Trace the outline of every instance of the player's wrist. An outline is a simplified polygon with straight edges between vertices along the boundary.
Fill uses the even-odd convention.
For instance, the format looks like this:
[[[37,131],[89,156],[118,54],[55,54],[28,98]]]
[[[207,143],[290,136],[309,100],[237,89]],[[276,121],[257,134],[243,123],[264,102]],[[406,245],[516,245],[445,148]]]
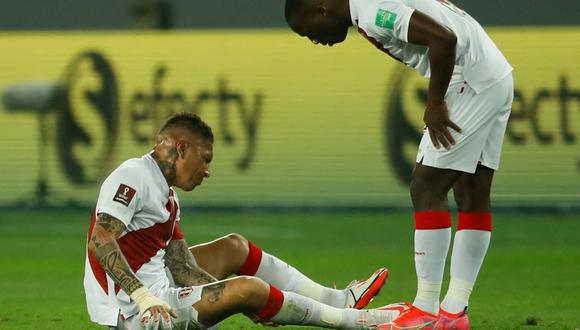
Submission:
[[[140,315],[142,315],[150,308],[154,306],[163,306],[166,310],[170,310],[169,305],[162,300],[153,295],[144,285],[131,293],[130,297],[138,306],[140,311]]]
[[[155,297],[145,286],[141,286],[130,294],[131,299],[137,304],[140,310],[140,314],[142,314],[151,307],[154,306]]]
[[[438,108],[439,107],[443,104],[445,104],[445,100],[443,99],[428,99],[426,105],[426,110]]]
[[[131,299],[137,303],[138,304],[144,300],[149,296],[152,295],[148,289],[144,286],[142,286],[134,290],[130,295]]]

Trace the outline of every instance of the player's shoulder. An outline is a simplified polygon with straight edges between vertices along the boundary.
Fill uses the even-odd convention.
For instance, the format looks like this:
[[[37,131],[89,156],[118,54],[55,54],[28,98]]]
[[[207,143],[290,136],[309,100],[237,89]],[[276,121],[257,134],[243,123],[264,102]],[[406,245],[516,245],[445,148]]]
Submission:
[[[151,176],[149,166],[146,157],[141,157],[139,158],[132,158],[125,161],[112,171],[105,181],[121,181],[130,183],[133,185],[140,186],[144,184]]]
[[[125,161],[118,166],[112,173],[121,173],[128,176],[141,176],[148,171],[148,165],[144,156],[139,158],[132,158]]]
[[[359,12],[359,27],[363,28],[366,31],[370,31],[388,29],[392,29],[396,19],[413,10],[413,3],[407,0],[392,0],[366,1],[364,0],[360,2],[358,10]]]
[[[368,13],[374,13],[380,9],[390,9],[394,10],[400,7],[407,7],[414,8],[414,2],[407,0],[379,0],[377,1],[363,1],[361,4],[361,9]]]

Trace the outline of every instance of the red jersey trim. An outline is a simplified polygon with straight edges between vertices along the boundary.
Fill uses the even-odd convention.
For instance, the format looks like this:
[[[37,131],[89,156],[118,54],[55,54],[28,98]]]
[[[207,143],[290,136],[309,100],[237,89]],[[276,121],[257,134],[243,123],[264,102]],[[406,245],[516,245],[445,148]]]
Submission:
[[[105,293],[108,294],[108,285],[107,280],[106,273],[95,256],[87,249],[88,260],[93,274],[95,278]],[[92,236],[94,228],[96,221],[96,209],[92,214],[87,240],[87,244],[88,244]]]

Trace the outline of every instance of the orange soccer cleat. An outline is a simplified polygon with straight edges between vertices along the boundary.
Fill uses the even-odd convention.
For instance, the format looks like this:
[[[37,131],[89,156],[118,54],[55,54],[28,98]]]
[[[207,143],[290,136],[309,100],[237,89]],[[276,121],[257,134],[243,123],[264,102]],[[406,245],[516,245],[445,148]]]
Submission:
[[[462,311],[455,314],[450,313],[440,308],[439,315],[439,320],[435,323],[434,329],[439,330],[469,330],[469,320],[467,314],[467,307]]]
[[[434,326],[438,319],[438,316],[424,311],[414,306],[410,303],[405,303],[406,308],[400,315],[391,322],[383,324],[378,325],[376,329],[385,330],[409,330],[422,329],[431,330],[435,329]]]
[[[347,308],[361,309],[368,305],[374,296],[377,295],[388,277],[388,270],[385,268],[381,268],[376,271],[365,281],[354,281],[345,289],[348,290],[347,303]]]

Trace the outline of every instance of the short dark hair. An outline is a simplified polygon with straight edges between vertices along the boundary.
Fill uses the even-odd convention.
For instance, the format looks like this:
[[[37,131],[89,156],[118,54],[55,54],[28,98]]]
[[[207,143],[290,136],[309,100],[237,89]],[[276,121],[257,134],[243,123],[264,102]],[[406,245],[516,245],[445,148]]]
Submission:
[[[307,6],[308,2],[310,2],[313,0],[286,0],[285,5],[285,18],[287,22],[288,22],[291,17],[296,14],[302,11]]]
[[[160,134],[167,129],[174,128],[182,128],[186,129],[193,134],[197,134],[213,144],[214,138],[213,133],[210,127],[197,115],[193,113],[187,112],[177,113],[170,116],[159,131]]]

